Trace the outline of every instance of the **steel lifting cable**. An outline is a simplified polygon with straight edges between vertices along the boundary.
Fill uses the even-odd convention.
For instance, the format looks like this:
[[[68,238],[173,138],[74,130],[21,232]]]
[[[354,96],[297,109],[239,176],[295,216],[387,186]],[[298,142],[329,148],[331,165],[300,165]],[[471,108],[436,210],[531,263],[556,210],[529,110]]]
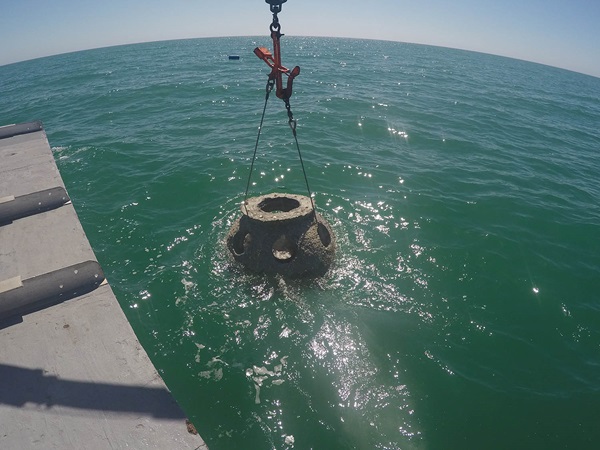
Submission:
[[[293,134],[295,141],[299,158],[305,181],[312,208],[314,213],[316,211],[314,202],[308,180],[304,165],[296,130],[297,126],[297,121],[293,118],[293,114],[290,107],[289,98],[285,98],[284,100],[288,115],[289,119],[289,124]]]
[[[266,91],[265,101],[264,105],[261,119],[257,135],[254,151],[249,174],[245,193],[244,200],[244,206],[246,210],[246,214],[248,215],[247,206],[247,198],[252,176],[254,164],[256,159],[259,142],[263,125],[266,110],[269,97],[272,90],[274,86],[274,80],[269,79],[267,82]]]
[[[272,70],[268,79],[266,90],[265,102],[255,145],[254,152],[244,198],[244,205],[247,215],[247,198],[261,134],[267,105],[270,94],[274,86],[276,86],[276,95],[284,101],[288,116],[288,122],[293,134],[307,189],[313,212],[316,221],[316,211],[305,168],[296,131],[297,125],[296,119],[294,119],[289,100],[292,94],[292,87],[294,78],[300,74],[300,69],[297,65],[292,71],[282,66],[281,62],[280,45],[279,40],[282,35],[280,31],[281,27],[277,15],[281,11],[282,7],[281,5],[288,0],[264,0],[270,4],[270,9],[273,14],[273,20],[270,26],[271,35],[274,47],[274,54],[264,47],[259,47],[254,50],[255,54],[267,63]],[[288,77],[287,88],[283,88],[282,76],[284,74]]]

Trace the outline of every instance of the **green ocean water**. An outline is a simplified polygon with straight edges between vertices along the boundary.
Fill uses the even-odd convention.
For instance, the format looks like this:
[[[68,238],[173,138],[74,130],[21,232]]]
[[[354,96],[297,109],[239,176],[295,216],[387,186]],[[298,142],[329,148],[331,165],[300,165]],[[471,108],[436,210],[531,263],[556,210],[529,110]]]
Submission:
[[[240,212],[264,99],[268,68],[251,53],[255,45],[270,46],[267,38],[220,38],[139,44],[67,54],[0,67],[0,125],[42,119],[58,165],[82,223],[122,307],[149,356],[211,449],[592,449],[600,443],[600,79],[540,65],[477,53],[401,43],[285,36],[282,42],[284,65],[302,67],[291,102],[308,177],[318,210],[332,225],[338,241],[337,262],[325,279],[294,281],[246,273],[230,261],[222,239]],[[267,110],[250,195],[274,192],[307,193],[283,103],[273,95]],[[228,61],[228,54],[240,54],[240,61]]]

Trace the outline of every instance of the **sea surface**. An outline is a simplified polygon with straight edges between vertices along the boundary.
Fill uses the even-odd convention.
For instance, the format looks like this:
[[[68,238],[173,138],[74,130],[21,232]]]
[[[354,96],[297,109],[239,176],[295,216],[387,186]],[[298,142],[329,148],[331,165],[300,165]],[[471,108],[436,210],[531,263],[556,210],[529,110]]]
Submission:
[[[307,176],[319,212],[331,223],[338,242],[336,262],[327,277],[311,281],[250,274],[233,264],[222,241],[240,212],[265,97],[268,67],[251,53],[255,46],[272,46],[267,36],[174,41],[112,47],[50,57],[0,67],[0,125],[42,119],[57,163],[90,241],[133,328],[163,378],[211,449],[591,449],[600,447],[600,79],[532,63],[464,51],[383,41],[282,37],[283,64],[301,67],[291,102]],[[271,94],[248,195],[307,192],[283,102]]]

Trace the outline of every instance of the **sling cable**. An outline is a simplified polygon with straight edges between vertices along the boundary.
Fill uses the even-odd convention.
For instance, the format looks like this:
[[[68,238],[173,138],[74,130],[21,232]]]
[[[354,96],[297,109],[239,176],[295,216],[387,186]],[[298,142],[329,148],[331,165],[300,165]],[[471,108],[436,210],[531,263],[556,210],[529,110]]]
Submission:
[[[296,66],[291,70],[282,65],[281,56],[280,38],[284,36],[281,32],[281,26],[279,22],[278,15],[282,9],[282,4],[288,0],[265,0],[266,3],[270,4],[270,9],[273,14],[273,18],[270,28],[270,35],[273,42],[273,54],[266,47],[258,47],[254,49],[254,54],[264,61],[271,69],[267,82],[264,108],[259,128],[249,176],[245,194],[244,204],[246,204],[253,168],[255,161],[266,109],[270,94],[275,86],[276,96],[284,101],[288,116],[288,122],[293,134],[307,189],[313,211],[315,211],[314,203],[309,185],[297,136],[297,121],[294,119],[290,104],[290,99],[292,95],[293,81],[300,73],[300,67]],[[283,78],[284,74],[287,78],[287,83],[285,89],[283,86]]]

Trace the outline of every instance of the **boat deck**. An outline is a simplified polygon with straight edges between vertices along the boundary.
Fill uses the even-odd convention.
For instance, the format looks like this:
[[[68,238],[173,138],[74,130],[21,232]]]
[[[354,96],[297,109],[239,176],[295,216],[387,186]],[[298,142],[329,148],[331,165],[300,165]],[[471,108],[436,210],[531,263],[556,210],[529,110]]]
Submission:
[[[136,337],[103,274],[66,192],[41,122],[0,127],[0,449],[207,449],[202,439],[188,432],[185,415],[173,398]]]

